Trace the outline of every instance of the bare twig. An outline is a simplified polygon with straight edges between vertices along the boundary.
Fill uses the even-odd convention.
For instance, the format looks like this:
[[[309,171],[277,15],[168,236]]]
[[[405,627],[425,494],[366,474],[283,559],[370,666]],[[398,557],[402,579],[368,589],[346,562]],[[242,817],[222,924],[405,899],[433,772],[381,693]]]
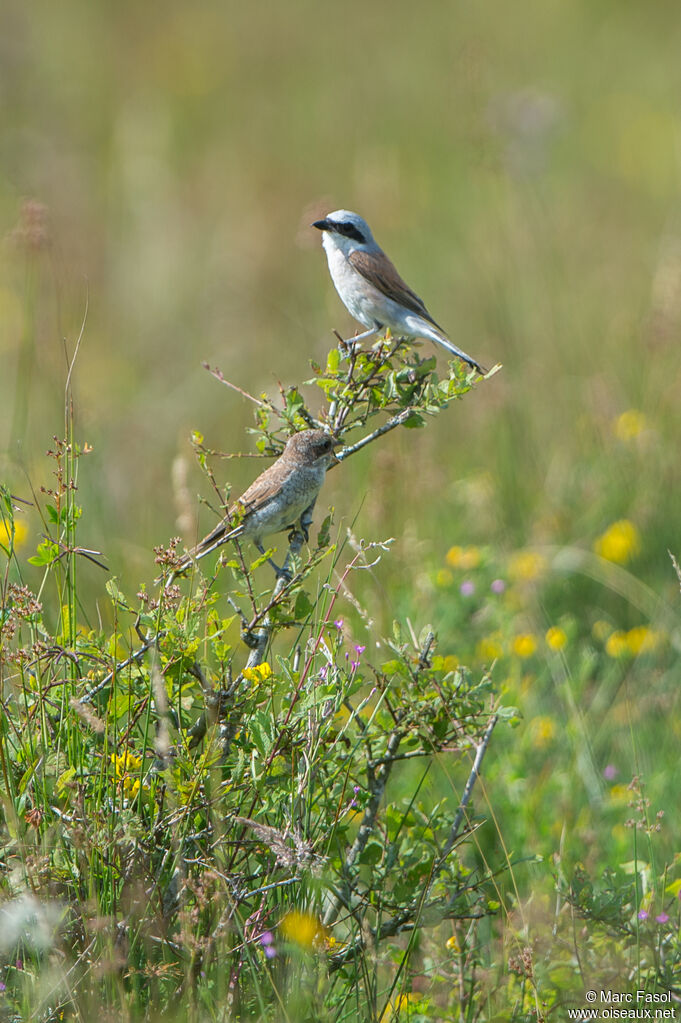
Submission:
[[[371,433],[362,438],[354,444],[345,447],[336,455],[339,461],[344,460],[385,434],[402,425],[408,420],[414,411],[413,407],[407,407],[392,417]]]
[[[219,368],[212,369],[207,362],[202,362],[203,367],[210,372],[212,376],[221,383],[230,388],[260,407],[270,407],[268,402],[259,399],[252,395],[244,389],[226,379]]]

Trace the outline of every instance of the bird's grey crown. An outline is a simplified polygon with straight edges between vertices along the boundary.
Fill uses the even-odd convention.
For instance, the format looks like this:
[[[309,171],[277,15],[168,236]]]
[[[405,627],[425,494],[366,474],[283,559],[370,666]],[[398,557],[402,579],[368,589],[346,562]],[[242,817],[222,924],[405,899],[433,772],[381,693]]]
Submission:
[[[337,210],[327,215],[325,219],[325,229],[348,238],[362,245],[370,245],[375,244],[371,230],[365,220],[356,213],[346,210]]]

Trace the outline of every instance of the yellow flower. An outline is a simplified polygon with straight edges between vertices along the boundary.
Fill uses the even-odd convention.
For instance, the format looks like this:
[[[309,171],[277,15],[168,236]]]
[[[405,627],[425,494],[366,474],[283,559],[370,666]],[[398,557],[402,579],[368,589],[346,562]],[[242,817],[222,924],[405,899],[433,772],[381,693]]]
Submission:
[[[447,553],[446,558],[447,563],[451,568],[469,571],[475,568],[480,564],[481,558],[480,551],[476,546],[468,547],[452,546]]]
[[[410,1004],[415,1004],[420,1001],[420,997],[417,993],[409,992],[398,996],[393,1000],[389,1000],[380,1018],[380,1023],[387,1023],[391,1020],[401,1019],[403,1018],[400,1014],[400,1010],[406,1010],[406,1018],[409,1014],[409,1008]]]
[[[347,943],[339,940],[331,934],[326,934],[324,938],[324,945],[327,952],[332,953],[339,953],[348,948]]]
[[[548,745],[555,737],[557,730],[554,719],[548,716],[540,716],[533,719],[530,724],[533,745],[537,748],[541,749]]]
[[[12,547],[16,549],[22,546],[25,542],[28,535],[28,528],[26,524],[22,519],[14,519],[14,529],[12,535],[12,527],[10,521],[3,517],[0,521],[0,544],[7,549]]]
[[[503,648],[501,644],[501,635],[498,631],[486,637],[481,638],[476,647],[476,655],[478,660],[485,662],[496,660],[503,656]]]
[[[613,659],[618,659],[629,655],[631,651],[627,639],[627,634],[621,629],[611,633],[606,642],[605,647],[606,654]]]
[[[119,779],[130,773],[140,769],[142,762],[142,758],[136,755],[127,749],[121,754],[112,753],[110,756],[110,762],[114,765],[116,777]]]
[[[550,649],[554,651],[560,651],[567,645],[567,634],[562,628],[554,626],[548,629],[545,635],[546,642]]]
[[[253,682],[258,682],[268,680],[272,675],[272,669],[268,662],[263,662],[260,664],[249,668],[245,668],[242,673],[244,678],[248,681]]]
[[[626,442],[633,440],[641,435],[647,427],[647,423],[646,416],[638,410],[634,409],[626,411],[616,418],[613,423],[613,431],[616,437],[620,440]]]
[[[538,646],[536,638],[533,634],[528,633],[517,635],[512,642],[511,648],[513,653],[522,659],[526,659],[534,655]]]
[[[623,784],[617,784],[610,787],[608,794],[611,801],[618,804],[624,804],[629,802],[631,795],[628,786]]]
[[[456,936],[452,935],[446,942],[446,947],[449,951],[457,953],[461,950]]]
[[[600,642],[605,642],[613,630],[611,624],[603,620],[597,620],[592,627],[592,634],[595,639]]]
[[[641,546],[640,535],[637,528],[630,520],[622,519],[615,522],[600,536],[594,541],[593,548],[596,554],[607,560],[620,564],[625,564],[638,554]]]
[[[293,910],[284,917],[280,925],[284,939],[305,949],[311,949],[319,939],[324,937],[324,927],[316,916],[309,913]]]
[[[134,798],[140,790],[140,782],[139,778],[132,779],[130,776],[125,776],[123,783],[123,788],[126,795],[130,798]]]
[[[653,652],[663,639],[663,633],[653,630],[645,626],[639,626],[631,629],[626,633],[626,640],[628,648],[632,655],[637,656],[643,653]]]
[[[529,550],[519,551],[512,555],[508,564],[508,574],[511,579],[516,582],[531,582],[537,579],[544,574],[547,568],[547,562],[545,557],[537,552]]]
[[[453,574],[447,569],[441,569],[436,573],[435,580],[436,585],[441,588],[446,588],[453,582]]]

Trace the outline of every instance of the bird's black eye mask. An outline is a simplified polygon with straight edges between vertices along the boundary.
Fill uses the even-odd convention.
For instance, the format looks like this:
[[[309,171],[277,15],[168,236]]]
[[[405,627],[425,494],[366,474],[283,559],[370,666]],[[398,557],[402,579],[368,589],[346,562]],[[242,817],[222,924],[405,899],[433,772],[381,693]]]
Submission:
[[[339,223],[333,223],[332,230],[361,244],[364,244],[366,240],[362,234],[353,223],[341,222]]]

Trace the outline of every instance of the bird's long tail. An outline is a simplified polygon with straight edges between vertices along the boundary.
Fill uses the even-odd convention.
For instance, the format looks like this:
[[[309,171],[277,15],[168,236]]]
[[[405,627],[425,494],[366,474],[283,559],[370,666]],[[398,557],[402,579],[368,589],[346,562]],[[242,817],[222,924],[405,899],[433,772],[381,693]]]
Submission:
[[[179,574],[185,571],[195,562],[206,556],[231,539],[236,538],[243,532],[243,526],[230,527],[229,521],[223,520],[214,529],[183,557],[174,573]]]
[[[437,329],[429,325],[429,334],[423,332],[421,336],[427,336],[432,340],[439,344],[452,354],[456,356],[473,368],[483,377],[488,371],[475,360],[455,345],[444,333],[441,329]]]

